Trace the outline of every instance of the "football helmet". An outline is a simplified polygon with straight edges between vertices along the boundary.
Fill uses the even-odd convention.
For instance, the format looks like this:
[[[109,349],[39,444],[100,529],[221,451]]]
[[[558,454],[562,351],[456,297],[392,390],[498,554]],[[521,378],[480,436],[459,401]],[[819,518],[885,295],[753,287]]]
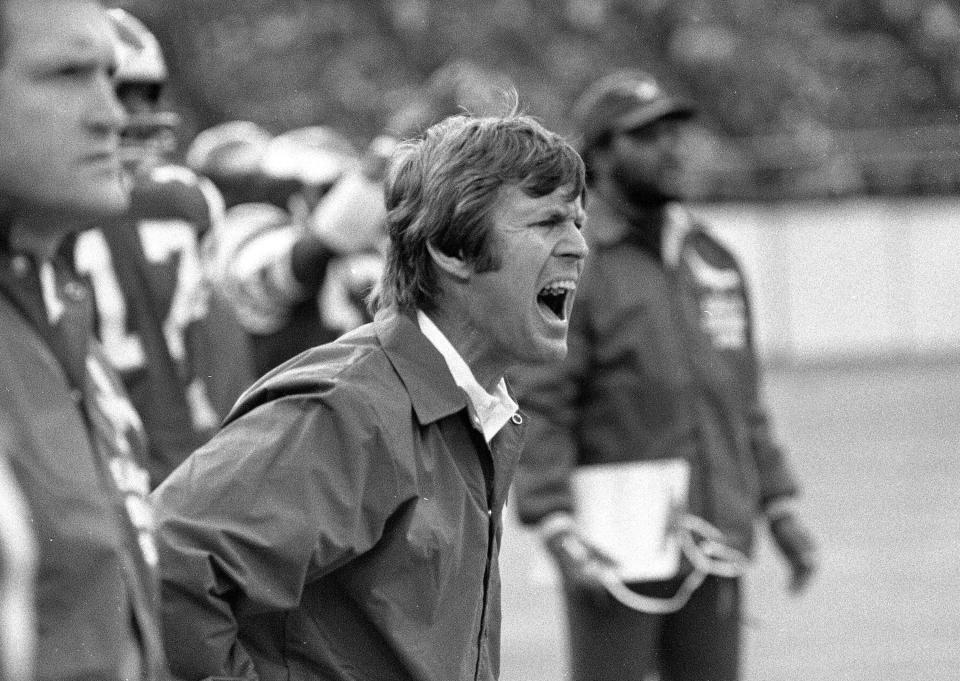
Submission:
[[[346,169],[359,164],[359,154],[350,141],[329,126],[313,125],[287,131],[271,140],[261,161],[264,172],[271,176],[282,178],[294,178],[300,180],[304,185],[318,187],[328,187],[334,183]]]
[[[186,152],[185,161],[188,167],[213,181],[225,198],[227,206],[250,202],[266,202],[282,207],[286,206],[288,189],[267,176],[262,170],[262,161],[273,136],[265,129],[251,121],[234,120],[221,123],[201,131],[192,141]]]
[[[141,21],[123,9],[113,7],[108,13],[115,32],[115,50],[117,65],[115,76],[116,95],[128,113],[128,123],[122,134],[122,156],[125,162],[141,162],[153,155],[160,156],[173,150],[175,143],[174,131],[180,124],[180,115],[163,108],[160,100],[162,91],[168,80],[168,71],[159,42]]]

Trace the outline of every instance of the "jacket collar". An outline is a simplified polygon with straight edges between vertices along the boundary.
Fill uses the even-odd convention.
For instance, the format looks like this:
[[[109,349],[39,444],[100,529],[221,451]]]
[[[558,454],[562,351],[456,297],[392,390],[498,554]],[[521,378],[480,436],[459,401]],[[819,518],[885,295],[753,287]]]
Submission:
[[[415,311],[400,311],[395,308],[379,312],[374,321],[375,330],[384,351],[403,383],[410,397],[411,403],[420,425],[426,425],[451,415],[467,408],[467,398],[464,392],[457,386],[445,361],[440,353],[420,330],[416,322]]]

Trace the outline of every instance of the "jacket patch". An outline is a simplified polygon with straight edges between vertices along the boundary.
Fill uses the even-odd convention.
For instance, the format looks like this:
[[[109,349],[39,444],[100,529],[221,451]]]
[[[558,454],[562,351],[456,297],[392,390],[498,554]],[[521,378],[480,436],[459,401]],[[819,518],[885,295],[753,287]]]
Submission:
[[[707,262],[696,251],[691,251],[687,259],[687,263],[694,278],[706,290],[700,298],[700,325],[702,330],[711,340],[714,346],[720,349],[740,349],[746,347],[747,335],[746,305],[744,301],[741,275],[735,268],[719,268]]]

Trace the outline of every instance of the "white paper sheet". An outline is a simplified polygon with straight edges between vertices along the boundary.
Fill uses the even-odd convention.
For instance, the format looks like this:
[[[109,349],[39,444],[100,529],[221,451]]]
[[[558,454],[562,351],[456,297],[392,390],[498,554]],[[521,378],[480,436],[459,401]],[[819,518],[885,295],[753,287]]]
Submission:
[[[690,474],[688,461],[680,459],[659,460],[578,467],[572,479],[577,506],[577,523],[584,536],[618,563],[620,576],[625,582],[667,579],[676,575],[680,564],[680,543],[673,522],[686,508]]]

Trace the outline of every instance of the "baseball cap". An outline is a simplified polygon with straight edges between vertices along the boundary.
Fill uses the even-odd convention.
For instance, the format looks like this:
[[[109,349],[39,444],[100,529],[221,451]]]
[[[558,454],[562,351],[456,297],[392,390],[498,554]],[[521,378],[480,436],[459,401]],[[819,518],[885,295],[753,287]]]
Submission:
[[[607,133],[634,130],[666,117],[691,118],[696,112],[696,107],[691,101],[669,95],[652,76],[644,72],[631,70],[615,72],[596,81],[581,96],[574,105],[573,116],[582,136],[582,150],[590,149]]]

